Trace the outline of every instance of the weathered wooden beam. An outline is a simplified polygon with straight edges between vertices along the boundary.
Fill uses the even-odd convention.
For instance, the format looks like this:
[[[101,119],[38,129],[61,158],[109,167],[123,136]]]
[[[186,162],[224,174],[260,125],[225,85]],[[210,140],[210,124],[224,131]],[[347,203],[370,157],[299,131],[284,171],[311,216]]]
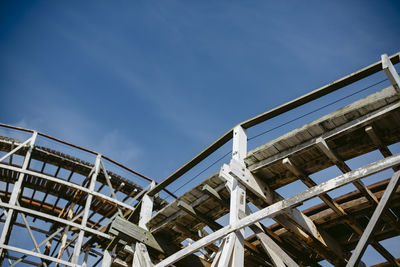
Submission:
[[[262,246],[273,262],[275,266],[282,267],[288,266],[289,267],[298,267],[299,265],[269,236],[264,232],[264,228],[260,222],[258,222],[248,227],[254,232],[254,233],[259,240]],[[251,212],[250,207],[246,204],[246,216],[250,216]],[[245,217],[245,216],[242,216],[241,219]]]
[[[326,142],[322,138],[318,138],[317,141],[317,145],[320,149],[332,162],[338,166],[340,170],[344,173],[351,171],[351,168],[342,160],[337,156],[335,152],[330,149]],[[362,181],[354,181],[353,184],[371,203],[372,204],[376,206],[379,202],[377,198],[365,185]],[[390,222],[396,225],[398,225],[398,223],[397,219],[393,214],[388,212],[384,212],[384,217]]]
[[[110,233],[123,239],[126,237],[128,237],[126,241],[130,241],[134,240],[145,244],[163,253],[165,253],[157,241],[154,237],[149,231],[118,216],[117,216],[111,225],[109,232]]]
[[[194,208],[185,202],[181,200],[179,200],[176,206],[188,214],[209,226],[209,227],[215,231],[222,228],[222,225],[221,225],[213,220],[212,220],[202,213],[198,211]]]
[[[75,245],[73,253],[72,262],[76,264],[78,264],[80,254],[84,236],[86,232],[82,229],[81,229],[78,235]],[[100,168],[101,156],[99,153],[96,158],[95,164],[94,168],[95,168],[94,172],[90,180],[89,187],[88,185],[89,192],[93,192],[95,188],[95,185],[97,177],[100,171]],[[89,215],[91,203],[92,203],[93,195],[88,193],[87,197],[82,218],[81,225],[86,228]]]
[[[365,131],[373,142],[378,148],[381,153],[384,157],[388,157],[393,155],[392,153],[387,146],[386,147],[376,133],[373,127],[371,126],[367,126],[365,129]],[[392,168],[394,169],[392,170],[396,171],[400,169],[399,166],[396,166]]]
[[[32,137],[28,138],[25,142],[19,144],[16,148],[12,149],[12,150],[2,157],[0,158],[0,162],[1,162],[8,157],[10,157],[23,147],[28,146],[29,146],[28,143],[30,143],[32,139]],[[14,141],[12,144],[14,145]]]
[[[317,185],[310,177],[306,175],[293,164],[289,159],[290,158],[285,158],[282,162],[283,165],[292,173],[297,177],[306,185],[310,188]],[[347,214],[339,204],[335,201],[327,194],[324,194],[319,196],[319,198],[338,214],[342,216],[348,215]]]
[[[387,54],[383,54],[381,57],[382,61],[382,68],[385,72],[388,77],[389,80],[398,93],[400,93],[400,78],[397,72]]]
[[[344,173],[351,171],[351,169],[344,161],[339,158],[333,150],[331,150],[323,138],[319,137],[316,141],[316,145],[332,162],[334,164]],[[366,187],[362,181],[354,181],[353,184],[359,191],[363,193],[366,198],[372,203],[378,204],[378,200],[372,192]]]
[[[239,219],[241,213],[245,213],[247,200],[246,195],[246,187],[241,184],[237,179],[233,179],[232,183],[228,186],[230,193],[230,203],[229,224],[235,224]],[[233,128],[232,156],[231,162],[235,162],[235,164],[245,167],[246,166],[244,160],[247,154],[247,131],[240,125],[238,125]],[[245,238],[245,234],[244,229],[240,229],[234,233],[235,242],[233,252],[231,257],[231,261],[233,266],[244,266]]]
[[[227,202],[226,201],[222,199],[222,198],[217,191],[207,184],[205,184],[204,186],[203,184],[202,191],[206,192],[209,196],[213,197],[215,200],[225,202],[223,201]]]
[[[164,220],[157,224],[151,227],[151,229],[150,229],[153,233],[158,232],[163,225],[175,220],[184,213],[186,213],[182,210],[179,210],[179,211],[173,214]],[[195,207],[199,205],[208,199],[210,197],[207,194],[203,195],[194,201],[190,204],[191,206]],[[220,184],[220,185],[215,188],[215,189],[217,192],[225,188],[225,184]],[[176,203],[178,202],[174,202],[172,203]],[[173,205],[175,204],[170,204]]]
[[[102,261],[102,267],[107,267],[111,266],[112,260],[111,253],[112,252],[108,250],[104,250],[104,253]]]
[[[400,179],[400,172],[396,172],[392,177],[381,199],[372,216],[353,253],[351,257],[346,266],[347,267],[354,267],[360,260],[366,248],[374,230],[377,226],[377,223],[389,203],[395,192],[399,184]],[[400,266],[398,263],[397,266]]]

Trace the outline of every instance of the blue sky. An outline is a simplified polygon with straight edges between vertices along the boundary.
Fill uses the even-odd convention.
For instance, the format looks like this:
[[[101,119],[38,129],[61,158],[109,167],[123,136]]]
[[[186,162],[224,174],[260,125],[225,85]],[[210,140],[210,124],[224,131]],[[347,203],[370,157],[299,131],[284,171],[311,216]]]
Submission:
[[[382,53],[392,54],[399,51],[400,7],[397,1],[152,1],[1,1],[0,6],[0,86],[2,94],[0,122],[36,129],[65,140],[103,153],[158,181],[163,179],[235,125],[240,122],[328,83],[379,60]]]
[[[105,154],[134,168],[159,181],[192,157],[237,123],[325,84],[378,60],[382,53],[392,54],[399,50],[399,5],[394,1],[350,1],[310,1],[306,4],[299,1],[283,1],[279,4],[256,1],[249,3],[242,1],[131,1],[67,1],[2,1],[0,8],[0,84],[2,90],[1,121],[36,129]]]

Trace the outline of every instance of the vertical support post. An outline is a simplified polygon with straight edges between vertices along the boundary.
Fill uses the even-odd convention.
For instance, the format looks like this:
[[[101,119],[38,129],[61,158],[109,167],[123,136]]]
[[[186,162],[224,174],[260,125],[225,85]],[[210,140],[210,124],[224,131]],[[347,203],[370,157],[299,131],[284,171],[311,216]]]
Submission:
[[[230,217],[229,223],[232,224],[236,223],[239,219],[239,214],[245,214],[246,208],[246,188],[235,179],[232,179],[231,189],[230,208]],[[233,133],[233,138],[232,161],[239,164],[243,169],[246,167],[244,162],[247,152],[247,134],[244,128],[239,125],[234,128]],[[230,240],[234,245],[229,265],[232,266],[244,266],[244,229],[241,229],[232,234]],[[225,246],[226,249],[228,246]]]
[[[143,228],[147,230],[148,230],[147,226],[146,225],[147,223],[150,219],[152,215],[153,209],[153,203],[154,197],[147,194],[146,193],[143,197],[142,202],[139,219],[139,227]],[[149,255],[147,249],[145,245],[139,242],[137,242],[135,248],[133,262],[137,264],[141,264],[138,266],[150,267],[148,266],[153,266]],[[155,183],[154,180],[151,184],[151,186],[150,191],[154,186],[155,188]]]
[[[243,165],[245,165],[244,160],[247,154],[247,134],[245,129],[239,125],[234,128],[233,133],[233,142],[232,159],[233,159],[237,161]]]
[[[93,195],[91,194],[94,190],[97,177],[100,167],[99,169],[100,164],[101,156],[99,153],[96,158],[95,164],[94,168],[95,168],[94,172],[92,175],[91,180],[89,186],[90,193],[88,193],[88,194],[85,205],[84,212],[82,219],[81,226],[86,227],[87,222],[89,214],[91,202],[92,202]],[[72,259],[72,263],[77,264],[79,259],[81,249],[84,235],[85,231],[81,229],[76,243],[75,246]]]
[[[14,185],[14,186],[9,202],[9,204],[13,206],[16,205],[17,200],[21,190],[21,186],[25,175],[24,173],[20,173],[18,179]],[[7,237],[14,211],[14,209],[10,208],[4,224],[0,239],[0,246],[4,246]],[[31,154],[37,137],[37,133],[38,132],[34,131],[29,143],[29,148],[25,156],[24,162],[23,163],[22,170],[26,170],[28,167],[30,162]],[[3,258],[3,250],[4,249],[0,248],[0,258]]]
[[[397,92],[400,93],[400,78],[397,72],[392,63],[386,53],[381,56],[382,62],[382,68],[385,72],[388,77],[389,80]]]

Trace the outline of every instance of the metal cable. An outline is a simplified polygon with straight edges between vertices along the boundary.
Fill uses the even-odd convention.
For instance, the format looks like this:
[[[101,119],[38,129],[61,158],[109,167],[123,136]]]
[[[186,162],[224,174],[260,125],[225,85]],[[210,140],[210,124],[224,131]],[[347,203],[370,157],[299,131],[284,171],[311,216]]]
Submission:
[[[252,140],[258,137],[277,129],[289,124],[297,120],[305,117],[311,114],[321,110],[327,107],[337,103],[343,100],[360,93],[375,86],[388,80],[387,78],[361,89],[353,93],[343,97],[325,105],[318,108],[302,115],[288,121],[273,128],[260,133],[250,138],[248,138],[248,141]]]

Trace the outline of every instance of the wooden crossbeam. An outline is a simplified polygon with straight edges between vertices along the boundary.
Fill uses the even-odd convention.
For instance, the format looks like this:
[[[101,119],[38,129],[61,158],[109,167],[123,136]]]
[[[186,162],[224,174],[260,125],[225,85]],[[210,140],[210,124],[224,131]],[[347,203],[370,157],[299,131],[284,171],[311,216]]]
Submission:
[[[338,157],[334,151],[330,149],[326,142],[322,138],[318,138],[317,141],[317,145],[324,154],[344,173],[351,171],[351,168],[342,160]],[[368,200],[372,205],[376,206],[379,202],[376,196],[366,187],[362,181],[354,181],[353,183],[356,187]],[[393,214],[388,212],[384,212],[384,217],[390,222],[396,225],[399,223],[397,219]]]
[[[355,249],[353,254],[345,267],[354,267],[360,260],[366,248],[374,230],[377,226],[377,223],[385,209],[386,209],[398,186],[400,181],[400,172],[396,172],[392,177],[382,197],[371,218]],[[400,263],[395,261],[396,265],[400,267]]]
[[[385,146],[379,137],[372,126],[367,126],[365,129],[365,131],[373,142],[378,148],[381,153],[384,157],[388,157],[393,155],[392,153],[386,145]],[[394,171],[398,171],[400,168],[399,166],[394,166],[393,169]]]
[[[202,213],[185,202],[181,200],[179,200],[177,205],[178,207],[195,218],[199,220],[210,227],[212,230],[216,231],[224,227],[220,224],[212,220]],[[245,242],[245,246],[249,249],[255,252],[258,252],[256,248],[250,243],[246,241]]]
[[[336,154],[333,150],[331,150],[324,139],[320,137],[316,140],[316,144],[317,146],[331,161],[334,164],[344,173],[351,171],[351,168],[342,160]],[[353,183],[356,188],[361,192],[362,192],[367,199],[372,203],[376,204],[379,202],[375,195],[366,187],[362,181],[354,181]]]
[[[215,231],[221,229],[222,227],[223,226],[213,220],[210,219],[205,215],[185,202],[181,200],[179,200],[177,204],[178,207],[188,214],[204,223],[209,226],[209,227]]]
[[[293,249],[292,248],[288,248],[288,244],[283,243],[279,236],[277,235],[267,227],[265,227],[260,221],[258,224],[259,228],[268,236],[265,238],[263,237],[264,240],[269,239],[268,243],[274,242],[280,249],[282,247],[288,250],[294,252],[292,251]],[[202,188],[202,190],[212,197],[218,201],[220,201],[223,206],[227,208],[229,208],[229,201],[224,198],[215,190],[210,186],[206,184]],[[246,215],[247,215],[251,214],[248,212],[250,210],[248,206],[246,208]],[[252,229],[250,225],[250,230],[251,228],[254,233],[256,229]],[[244,219],[244,215],[240,217]],[[261,239],[260,242],[262,242]]]
[[[310,188],[317,185],[310,177],[305,174],[297,167],[287,158],[285,158],[282,163],[290,171],[300,179]],[[348,215],[339,204],[335,201],[327,194],[322,194],[318,197],[325,203],[337,214],[340,216],[348,216]],[[396,261],[395,259],[381,244],[374,240],[372,240],[371,244],[376,250],[390,262],[395,265]],[[361,236],[363,232],[363,228],[353,219],[345,218],[344,222],[348,225],[360,236]]]
[[[286,210],[282,213],[273,218],[279,223],[292,232],[299,238],[304,241],[327,259],[334,264],[339,264],[340,262],[344,263],[344,254],[339,244],[331,237],[327,233],[319,231],[313,222],[296,208]],[[226,179],[229,179],[229,175],[233,175],[237,179],[249,190],[267,205],[283,200],[283,197],[271,189],[270,189],[268,185],[252,174],[248,169],[238,165],[231,161],[230,166],[224,164],[220,172],[220,176]],[[310,238],[314,242],[309,242]]]

